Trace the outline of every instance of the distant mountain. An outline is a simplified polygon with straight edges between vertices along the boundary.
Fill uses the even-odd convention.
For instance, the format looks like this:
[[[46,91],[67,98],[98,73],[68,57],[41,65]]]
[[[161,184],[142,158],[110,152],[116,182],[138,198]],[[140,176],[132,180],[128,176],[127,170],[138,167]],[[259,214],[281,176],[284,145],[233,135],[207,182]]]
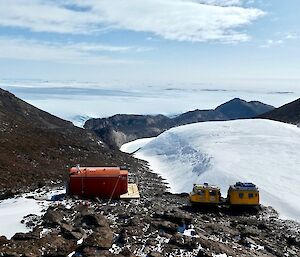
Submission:
[[[259,118],[262,118],[274,120],[297,125],[300,125],[300,97],[299,99],[275,109],[264,114],[259,116]]]
[[[94,133],[74,126],[71,122],[61,119],[39,109],[23,101],[7,91],[0,89],[0,198],[2,192],[9,190],[16,191],[30,189],[65,178],[67,166],[79,163],[83,165],[122,165],[127,162],[126,156],[116,151],[111,150],[104,144],[100,140]]]
[[[272,110],[274,109],[274,107],[269,105],[264,104],[258,101],[252,101],[248,102],[244,100],[242,100],[238,98],[235,98],[225,103],[216,108],[215,111],[217,111],[221,113],[226,117],[231,120],[236,119],[252,118],[256,116]]]
[[[209,110],[196,110],[184,113],[172,118],[162,115],[128,115],[120,114],[107,118],[90,119],[85,123],[84,127],[95,132],[100,137],[108,144],[114,147],[118,147],[127,142],[140,138],[157,136],[164,131],[176,126],[207,121],[228,120],[244,118],[251,118],[274,109],[275,107],[254,101],[248,102],[241,99],[236,98],[221,105],[215,109]]]

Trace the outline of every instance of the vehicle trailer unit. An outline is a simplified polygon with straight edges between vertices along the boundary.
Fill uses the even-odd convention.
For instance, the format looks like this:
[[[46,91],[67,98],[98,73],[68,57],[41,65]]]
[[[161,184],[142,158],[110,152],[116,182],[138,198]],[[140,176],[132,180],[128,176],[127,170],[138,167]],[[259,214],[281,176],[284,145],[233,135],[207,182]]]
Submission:
[[[257,187],[252,183],[246,183],[238,182],[234,185],[231,185],[228,190],[228,193],[227,200],[231,206],[258,206],[259,204],[259,191]]]

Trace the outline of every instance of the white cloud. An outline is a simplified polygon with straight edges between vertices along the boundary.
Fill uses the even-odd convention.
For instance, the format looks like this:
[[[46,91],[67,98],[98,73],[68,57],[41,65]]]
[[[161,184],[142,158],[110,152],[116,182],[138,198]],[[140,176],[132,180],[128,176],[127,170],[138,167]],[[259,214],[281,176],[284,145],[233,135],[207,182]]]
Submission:
[[[83,33],[88,28],[91,30],[95,29],[95,25],[98,18],[90,13],[81,12],[77,12],[63,8],[54,2],[34,0],[2,0],[0,3],[0,23],[2,26],[17,27],[27,28],[33,31],[41,32],[41,31],[61,33]]]
[[[188,1],[192,1],[204,4],[212,5],[223,6],[234,6],[242,4],[240,0],[185,0]]]
[[[278,40],[268,39],[270,40],[267,40],[264,44],[259,47],[264,48],[269,48],[274,46],[278,46],[284,43],[284,41],[280,39]]]
[[[110,52],[120,52],[135,51],[137,52],[147,50],[146,48],[143,48],[131,46],[116,46],[96,44],[86,43],[56,43],[32,40],[27,40],[23,38],[16,38],[0,37],[0,58],[24,60],[49,61],[52,61],[68,63],[77,63],[81,64],[86,63],[90,64],[107,63],[118,63],[129,62],[127,61],[105,56],[105,53]]]
[[[285,38],[288,39],[299,39],[300,37],[300,35],[296,33],[287,33]]]
[[[285,43],[288,43],[288,41],[293,40],[299,39],[300,37],[300,35],[296,33],[290,32],[286,32],[288,33],[277,33],[277,37],[281,37],[278,39],[270,39],[266,40],[264,44],[260,45],[261,48],[270,48],[275,46],[279,46]]]
[[[94,33],[105,30],[118,29],[129,30],[139,32],[149,32],[166,39],[182,41],[194,41],[198,42],[209,41],[236,42],[249,40],[249,36],[246,32],[242,32],[241,29],[264,14],[260,9],[242,7],[239,0],[133,0],[113,0],[107,1],[87,0],[83,1],[75,0],[58,0],[54,1],[26,0],[2,0],[0,3],[0,26],[20,27],[40,32],[43,31],[59,33],[66,33],[79,34]]]

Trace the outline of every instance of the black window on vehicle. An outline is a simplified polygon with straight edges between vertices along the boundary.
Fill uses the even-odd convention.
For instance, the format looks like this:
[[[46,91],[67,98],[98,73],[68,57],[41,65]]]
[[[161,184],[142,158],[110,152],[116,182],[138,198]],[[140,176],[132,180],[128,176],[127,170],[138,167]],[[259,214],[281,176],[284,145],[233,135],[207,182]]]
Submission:
[[[244,197],[244,193],[239,193],[239,198],[243,198]]]
[[[205,195],[205,191],[203,190],[198,190],[198,195],[203,196]]]
[[[253,193],[249,193],[248,196],[249,198],[253,198],[254,197]]]
[[[210,190],[209,193],[210,196],[216,196],[217,194],[217,192],[212,190]]]

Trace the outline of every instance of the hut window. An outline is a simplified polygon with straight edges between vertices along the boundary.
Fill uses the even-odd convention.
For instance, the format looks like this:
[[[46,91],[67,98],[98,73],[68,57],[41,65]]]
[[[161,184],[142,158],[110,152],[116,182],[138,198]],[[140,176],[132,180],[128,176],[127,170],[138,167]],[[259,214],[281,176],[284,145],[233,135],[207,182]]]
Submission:
[[[244,196],[244,194],[243,193],[239,193],[239,198],[243,198]]]

